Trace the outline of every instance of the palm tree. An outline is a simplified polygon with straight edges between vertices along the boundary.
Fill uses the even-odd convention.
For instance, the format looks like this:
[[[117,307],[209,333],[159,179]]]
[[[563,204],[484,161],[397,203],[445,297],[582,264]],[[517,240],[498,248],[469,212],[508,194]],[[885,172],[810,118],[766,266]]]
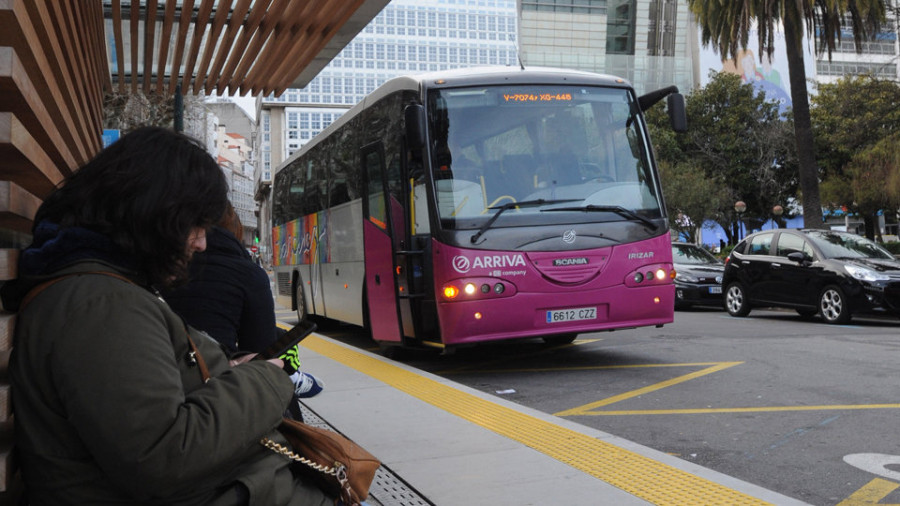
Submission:
[[[770,58],[773,53],[775,36],[779,24],[783,24],[794,118],[794,129],[799,165],[799,185],[801,191],[804,225],[811,228],[824,228],[819,191],[819,180],[811,124],[804,61],[804,29],[807,38],[814,40],[817,52],[826,49],[830,58],[841,32],[841,21],[847,21],[852,30],[857,50],[861,51],[861,43],[878,30],[880,23],[885,20],[885,0],[688,0],[690,10],[694,13],[701,28],[701,37],[704,45],[712,45],[720,55],[736,58],[739,51],[747,48],[751,28],[757,28],[760,60],[765,52]],[[817,30],[820,37],[814,37]]]

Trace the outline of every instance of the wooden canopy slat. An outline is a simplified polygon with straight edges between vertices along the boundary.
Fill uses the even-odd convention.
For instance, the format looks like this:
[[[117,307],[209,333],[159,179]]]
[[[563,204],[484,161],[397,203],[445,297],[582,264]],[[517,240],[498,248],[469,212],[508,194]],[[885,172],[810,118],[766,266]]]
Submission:
[[[211,94],[215,86],[215,78],[219,75],[227,57],[233,50],[232,46],[236,35],[240,29],[245,17],[249,11],[251,0],[239,0],[238,4],[235,8],[232,14],[229,22],[225,29],[215,60],[207,76],[204,91],[207,95]]]
[[[184,0],[182,6],[182,12],[180,17],[178,35],[176,41],[176,48],[173,57],[173,61],[170,80],[169,93],[174,95],[179,79],[179,75],[186,41],[187,33],[191,25],[191,15],[193,8],[194,0]]]
[[[199,8],[196,21],[193,23],[194,31],[185,69],[193,69],[196,63],[198,55],[206,30],[207,22],[215,4],[215,0],[202,0],[200,8]],[[192,72],[184,72],[182,87],[183,93],[191,89],[190,82],[192,78]]]
[[[110,90],[109,69],[108,58],[106,54],[106,45],[103,37],[82,38],[77,36],[77,33],[90,33],[99,29],[101,34],[104,33],[102,25],[102,10],[100,5],[90,1],[83,12],[77,11],[76,17],[80,20],[78,26],[73,34],[82,49],[86,68],[85,72],[93,89]],[[103,124],[103,96],[99,93],[90,93],[86,90],[81,90],[90,105],[93,121]]]
[[[116,65],[119,75],[124,74],[124,48],[122,26],[121,5],[120,0],[112,0],[112,4],[111,8],[112,16],[111,22],[114,34],[116,55]],[[118,83],[119,93],[125,94],[125,80],[120,78]]]
[[[116,48],[119,72],[113,76],[121,90],[130,83],[133,91],[173,93],[179,83],[184,93],[228,94],[282,90],[305,85],[329,58],[336,54],[355,34],[345,32],[363,27],[390,0],[183,0],[146,0],[143,8],[140,1],[101,0],[105,8],[104,15],[111,20],[114,41],[108,43]],[[123,14],[129,18],[129,31],[120,26]],[[119,47],[129,46],[127,56]],[[312,69],[305,67],[314,61]],[[131,67],[130,75],[124,68]]]
[[[211,61],[219,41],[222,30],[229,16],[233,0],[221,0],[216,9],[216,13],[209,31],[206,45],[204,49],[202,58],[197,70],[194,80],[193,91],[195,94],[199,93],[206,78]]]
[[[250,89],[243,80],[256,60],[249,55],[259,55],[261,49],[267,41],[288,7],[289,0],[276,0],[266,12],[264,17],[261,21],[259,30],[255,32],[244,57],[236,70],[234,77],[234,81],[239,84],[240,94],[243,95]]]
[[[256,62],[251,71],[247,76],[249,81],[256,82],[262,74],[274,77],[276,68],[288,61],[291,55],[289,49],[315,21],[313,3],[309,2],[303,5],[294,4],[298,9],[292,12],[276,26],[269,43],[278,47],[284,47],[285,51],[278,54],[270,50]],[[262,90],[255,85],[251,85],[251,93],[256,94]],[[319,9],[328,8],[323,4]]]
[[[144,17],[144,41],[143,46],[144,50],[143,67],[143,75],[142,77],[143,85],[142,89],[145,94],[150,94],[152,75],[152,66],[154,51],[154,40],[156,32],[156,24],[157,0],[147,0],[146,7],[146,13]]]
[[[138,82],[139,46],[139,39],[138,35],[139,29],[139,15],[140,9],[139,2],[136,8],[133,2],[129,5],[130,23],[131,73],[131,93],[136,94],[138,90]]]
[[[44,148],[54,164],[66,173],[70,173],[77,163],[73,145],[65,141],[60,131],[54,127],[54,119],[48,111],[41,97],[13,48],[9,47],[0,47],[0,111],[9,111],[23,124],[32,135]]]
[[[74,117],[79,118],[82,129],[82,136],[87,143],[90,135],[88,125],[102,122],[102,107],[94,94],[93,101],[87,90],[98,88],[99,82],[90,74],[89,53],[81,43],[81,38],[76,35],[85,31],[87,27],[83,26],[81,12],[70,3],[49,3],[49,7],[42,2],[34,2],[34,7],[40,14],[45,23],[52,23],[56,26],[54,50],[59,51],[66,65],[53,66],[58,80],[65,83],[64,91],[69,94],[70,108]],[[81,110],[86,111],[88,118],[78,112]],[[75,86],[77,82],[84,83],[88,86]]]
[[[76,151],[76,162],[89,158],[89,147],[82,142],[75,119],[71,115],[60,90],[60,84],[56,81],[52,70],[54,65],[44,52],[34,49],[43,47],[40,41],[44,34],[39,34],[32,19],[27,12],[24,1],[13,2],[11,9],[0,10],[0,26],[7,28],[0,31],[0,46],[8,46],[14,48],[24,67],[27,71],[51,117],[58,118],[56,122],[64,136],[65,141],[71,144]]]
[[[73,4],[68,4],[68,12],[57,13],[59,26],[71,38],[71,47],[65,48],[70,56],[69,67],[66,72],[74,83],[72,93],[77,93],[85,105],[84,112],[78,104],[73,103],[69,106],[74,117],[84,117],[84,131],[80,134],[85,143],[92,147],[91,152],[101,148],[101,144],[92,131],[92,125],[102,124],[102,94],[88,91],[101,89],[101,81],[91,72],[90,55],[86,46],[88,40],[100,38],[102,34],[98,34],[91,37],[83,37],[78,34],[91,33],[86,23],[87,13],[84,6],[77,7]]]
[[[171,1],[166,3],[159,50],[156,76],[157,74],[156,93],[163,93],[166,73],[166,64],[168,56],[168,52],[170,45],[171,35],[175,17],[176,3]]]
[[[291,33],[301,21],[302,15],[312,3],[299,0],[293,0],[282,15],[278,18],[257,59],[249,69],[246,75],[242,80],[240,91],[249,90],[256,94],[258,88],[254,83],[259,80],[261,76],[265,76],[264,80],[272,77],[272,69],[285,57],[283,48],[290,40]]]
[[[99,76],[103,86],[103,90],[108,91],[112,90],[111,72],[110,61],[111,51],[108,51],[106,37],[105,21],[103,13],[103,6],[99,2],[89,4],[91,9],[91,13],[90,17],[93,21],[92,33],[104,34],[100,37],[93,37],[91,46],[94,50],[93,54],[95,69]]]
[[[291,54],[289,58],[285,58],[281,65],[277,69],[271,86],[264,89],[263,95],[271,93],[279,95],[285,91],[290,85],[294,72],[298,65],[304,67],[308,65],[312,60],[325,46],[338,31],[365,1],[361,0],[339,4],[331,3],[332,10],[324,9],[316,14],[318,21],[315,25],[308,28],[308,33],[312,40],[303,42],[302,37],[298,37]]]
[[[70,49],[67,44],[68,41],[60,40],[60,30],[52,30],[42,34],[35,42],[56,64],[48,66],[47,72],[53,76],[53,84],[58,84],[59,106],[65,110],[68,117],[72,118],[77,129],[73,134],[76,143],[81,144],[86,143],[85,134],[87,124],[84,117],[77,114],[79,97],[77,96],[78,90],[74,89],[74,80],[70,72],[72,65],[71,58],[67,53]],[[59,17],[47,11],[46,6],[41,2],[26,3],[30,18],[41,24],[53,23],[59,20]],[[43,78],[50,78],[46,74]]]
[[[234,82],[233,77],[236,69],[243,58],[250,59],[246,50],[248,45],[254,39],[261,28],[261,23],[269,9],[273,0],[258,0],[250,12],[247,20],[242,29],[237,41],[232,48],[232,52],[228,59],[228,62],[216,85],[217,89],[221,90],[227,87],[233,89],[230,85]]]

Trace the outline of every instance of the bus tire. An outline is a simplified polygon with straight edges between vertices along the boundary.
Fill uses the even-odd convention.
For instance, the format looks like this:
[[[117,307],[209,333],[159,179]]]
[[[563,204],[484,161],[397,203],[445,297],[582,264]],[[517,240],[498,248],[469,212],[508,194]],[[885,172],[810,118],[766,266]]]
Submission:
[[[304,319],[309,317],[309,313],[306,304],[302,280],[298,274],[296,281],[295,299],[298,321],[302,321]]]
[[[403,346],[399,345],[391,345],[379,343],[379,351],[381,355],[389,359],[394,360],[401,360],[407,356],[406,350]]]

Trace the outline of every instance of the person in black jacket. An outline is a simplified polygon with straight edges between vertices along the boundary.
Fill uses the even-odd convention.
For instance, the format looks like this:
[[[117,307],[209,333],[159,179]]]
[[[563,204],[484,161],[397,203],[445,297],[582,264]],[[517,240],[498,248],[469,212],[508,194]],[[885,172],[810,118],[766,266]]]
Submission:
[[[242,233],[242,227],[230,203],[223,218],[207,232],[207,250],[195,254],[189,266],[189,283],[174,290],[164,293],[164,297],[171,307],[191,325],[210,334],[231,352],[262,352],[277,336],[279,330],[275,323],[274,307],[269,278],[265,271],[255,264],[238,239]]]
[[[243,226],[230,202],[220,220],[206,235],[206,250],[195,254],[190,263],[188,283],[174,290],[163,293],[168,304],[192,326],[206,332],[228,349],[231,354],[239,352],[261,352],[285,331],[276,326],[273,299],[269,278],[265,271],[255,263],[238,238],[243,236]],[[322,382],[307,373],[299,372],[300,364],[296,354],[284,357],[287,369],[295,384],[297,397],[310,397],[322,390]]]

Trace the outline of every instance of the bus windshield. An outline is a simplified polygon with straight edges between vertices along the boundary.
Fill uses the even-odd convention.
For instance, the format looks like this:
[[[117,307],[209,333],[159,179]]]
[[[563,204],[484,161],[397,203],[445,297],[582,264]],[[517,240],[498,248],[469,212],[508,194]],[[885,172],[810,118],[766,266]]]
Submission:
[[[645,222],[663,216],[644,126],[634,95],[626,88],[565,85],[505,85],[438,89],[430,90],[427,99],[434,185],[440,220],[444,229],[479,229],[490,219],[492,227],[540,224],[616,221],[634,219]],[[516,207],[510,212],[510,203],[542,201],[546,204]],[[496,213],[505,211],[498,221]]]

